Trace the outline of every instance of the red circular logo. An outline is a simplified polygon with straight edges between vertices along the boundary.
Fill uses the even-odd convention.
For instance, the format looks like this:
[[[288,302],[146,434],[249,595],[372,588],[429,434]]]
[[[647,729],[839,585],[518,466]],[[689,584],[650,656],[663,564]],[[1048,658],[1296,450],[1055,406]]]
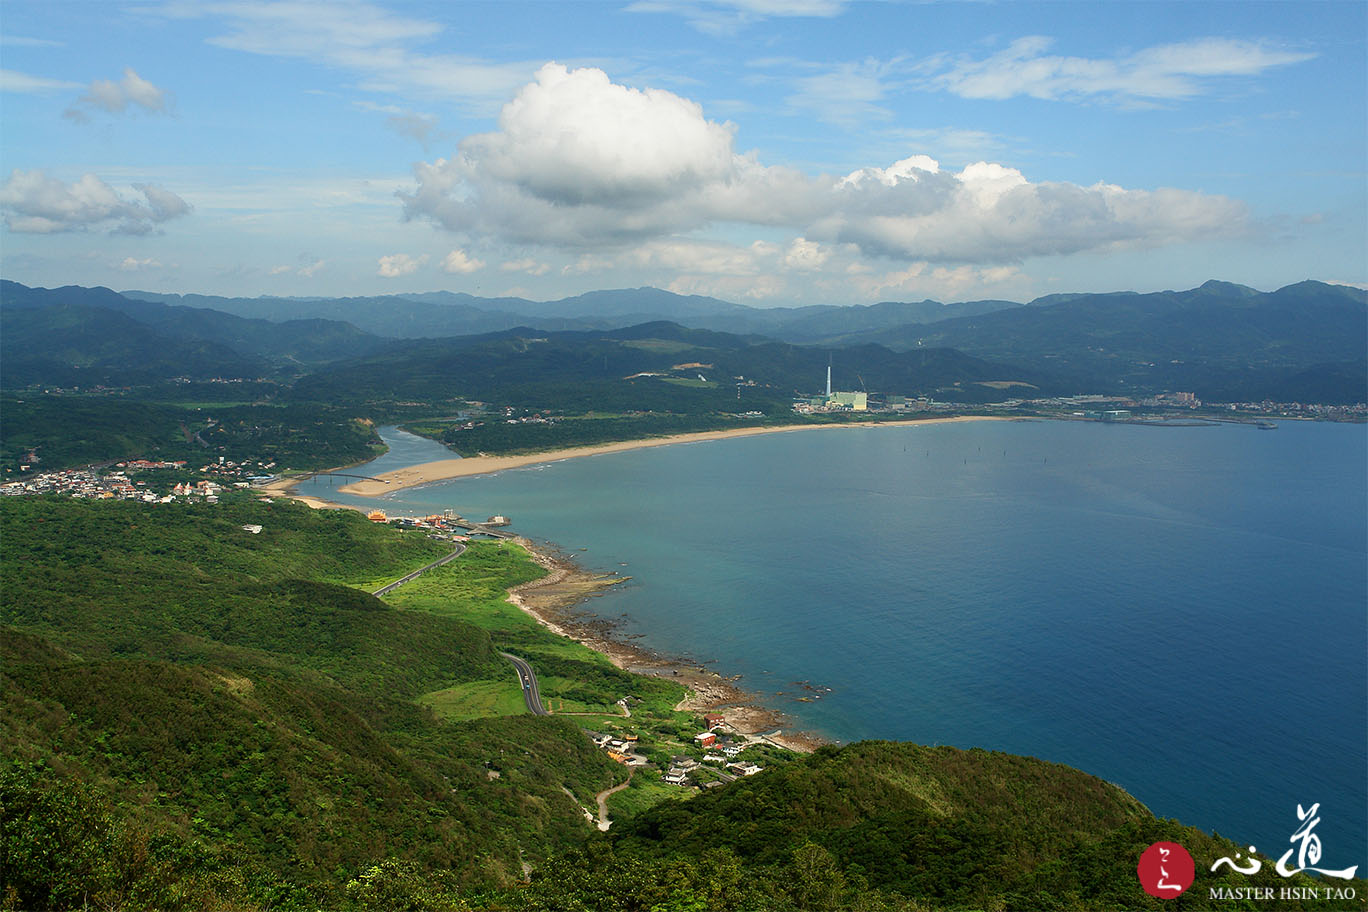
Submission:
[[[1169,842],[1156,842],[1141,854],[1137,867],[1137,875],[1144,892],[1159,898],[1172,898],[1180,895],[1192,884],[1195,876],[1195,865],[1191,856],[1180,844]]]

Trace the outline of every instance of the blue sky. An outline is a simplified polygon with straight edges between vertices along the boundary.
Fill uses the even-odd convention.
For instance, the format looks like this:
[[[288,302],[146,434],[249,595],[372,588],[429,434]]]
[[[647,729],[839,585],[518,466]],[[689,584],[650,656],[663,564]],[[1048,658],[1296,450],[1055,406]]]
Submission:
[[[649,285],[759,305],[1030,297],[1058,291],[1187,288],[1213,277],[1267,289],[1306,279],[1368,284],[1368,4],[1361,2],[852,3],[841,0],[638,0],[558,3],[118,2],[5,2],[0,8],[0,266],[5,277],[33,285],[75,284],[231,295],[363,295],[439,289],[549,299],[594,289]]]

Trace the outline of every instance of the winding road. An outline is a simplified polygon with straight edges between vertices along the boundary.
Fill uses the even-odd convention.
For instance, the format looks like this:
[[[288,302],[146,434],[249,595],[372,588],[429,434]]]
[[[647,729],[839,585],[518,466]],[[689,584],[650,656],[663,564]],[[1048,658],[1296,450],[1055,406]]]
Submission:
[[[460,556],[466,549],[466,544],[457,544],[454,550],[449,554],[418,569],[391,583],[376,590],[372,594],[377,597],[383,596],[403,584],[416,578],[426,572],[449,562]]]
[[[513,663],[523,690],[524,699],[529,710],[535,715],[550,715],[541,702],[538,684],[532,668],[525,660],[508,653],[499,654]],[[443,565],[459,557],[466,549],[466,545],[458,543],[451,553],[418,569],[391,583],[376,590],[372,594],[378,597],[385,595],[401,585],[418,577],[430,570]]]
[[[551,715],[541,704],[539,690],[535,675],[531,667],[525,660],[508,653],[500,653],[501,656],[509,660],[514,666],[523,689],[524,699],[529,710],[535,715]]]

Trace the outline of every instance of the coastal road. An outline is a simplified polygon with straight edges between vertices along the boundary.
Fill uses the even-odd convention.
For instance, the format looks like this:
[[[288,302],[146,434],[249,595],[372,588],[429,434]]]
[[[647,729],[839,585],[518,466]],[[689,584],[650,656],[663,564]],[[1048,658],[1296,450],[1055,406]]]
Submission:
[[[538,685],[531,666],[523,659],[508,653],[500,653],[500,655],[509,660],[514,666],[523,689],[524,699],[529,710],[535,715],[551,715],[541,703]]]
[[[449,554],[421,568],[410,573],[398,580],[376,590],[372,594],[377,597],[383,596],[403,584],[416,578],[426,572],[449,562],[460,556],[466,549],[466,544],[457,544],[454,550]]]

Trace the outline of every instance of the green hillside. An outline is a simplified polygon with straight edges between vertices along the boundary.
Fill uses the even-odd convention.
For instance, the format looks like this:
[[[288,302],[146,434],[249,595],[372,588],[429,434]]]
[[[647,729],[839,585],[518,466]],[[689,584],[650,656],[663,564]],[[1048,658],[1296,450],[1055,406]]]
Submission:
[[[349,585],[392,579],[446,552],[450,546],[367,522],[350,511],[311,511],[295,504],[223,504],[205,508],[7,498],[0,506],[5,545],[0,753],[9,763],[32,763],[23,795],[70,788],[117,809],[114,818],[197,854],[176,878],[209,878],[228,855],[239,874],[230,894],[264,905],[283,885],[303,895],[336,898],[347,879],[384,858],[406,859],[470,885],[497,886],[521,877],[521,866],[581,838],[585,827],[578,805],[612,782],[616,767],[566,719],[523,716],[444,723],[415,698],[472,679],[512,678],[511,668],[494,654],[488,631],[455,617],[395,609]],[[3,869],[27,908],[44,908],[41,870]],[[512,551],[504,562],[451,572],[520,574]],[[60,845],[51,845],[49,861],[57,865]]]
[[[174,337],[156,330],[124,314],[81,303],[64,303],[35,308],[0,307],[0,387],[12,389],[36,386],[115,386],[155,382],[177,377],[207,378],[211,377],[254,378],[262,376],[270,370],[264,360],[251,355],[242,355],[215,340]]]
[[[640,769],[608,835],[584,818],[599,792],[625,781],[625,770],[592,746],[580,726],[642,733],[639,748],[657,761],[688,749],[698,719],[672,711],[682,689],[670,680],[629,675],[578,644],[555,636],[504,600],[506,589],[543,573],[516,545],[485,541],[381,601],[367,592],[449,552],[451,544],[368,521],[352,511],[314,511],[293,503],[158,504],[5,497],[0,503],[4,590],[0,616],[0,909],[351,910],[517,910],[631,912],[851,910],[1204,908],[1211,885],[1322,888],[1309,878],[1207,873],[1212,861],[1244,847],[1152,815],[1122,790],[1069,767],[988,751],[867,742],[795,759],[767,755],[765,771],[692,797]],[[1198,859],[1198,883],[1179,901],[1152,900],[1140,891],[1134,869],[1141,851],[1158,839],[1180,842]],[[528,715],[503,649],[531,660],[556,716]],[[1356,880],[1348,905],[1295,898],[1277,908],[1362,908],[1368,885]],[[630,719],[614,703],[627,694],[633,699]]]
[[[72,466],[142,457],[155,460],[186,460],[193,469],[216,460],[275,462],[277,471],[322,469],[369,460],[382,448],[373,427],[345,409],[308,405],[209,403],[199,406],[145,401],[121,395],[53,395],[35,392],[0,397],[0,462],[6,481],[12,480],[21,465],[31,463],[31,471],[51,471]],[[230,384],[213,384],[221,388],[232,388]]]
[[[1049,296],[1022,307],[945,320],[930,325],[912,324],[840,337],[839,344],[876,341],[894,348],[951,347],[981,358],[1008,361],[1071,379],[1082,388],[1101,391],[1187,389],[1210,401],[1295,400],[1340,403],[1362,402],[1368,385],[1368,371],[1364,364],[1364,339],[1368,337],[1368,295],[1359,289],[1308,281],[1267,293],[1228,283],[1212,281],[1187,291]]]
[[[164,358],[166,351],[149,351],[144,341],[175,346],[170,353],[181,354],[186,344],[203,343],[248,359],[255,376],[266,370],[268,364],[289,373],[303,364],[328,361],[369,352],[383,345],[382,340],[341,321],[320,318],[274,321],[246,318],[215,310],[130,298],[101,287],[31,288],[12,281],[0,280],[0,307],[24,329],[24,346],[6,347],[6,356],[33,356],[41,351],[49,366],[78,366],[109,350],[109,341],[129,346],[134,357],[108,364],[109,368],[137,371],[149,354]],[[72,331],[74,320],[55,318],[65,311],[72,311],[106,331],[118,326],[122,334],[113,340]],[[192,362],[170,376],[197,372]],[[226,363],[209,373],[228,374],[233,365]],[[146,373],[126,375],[124,382]],[[130,322],[118,319],[110,313],[125,316]]]

